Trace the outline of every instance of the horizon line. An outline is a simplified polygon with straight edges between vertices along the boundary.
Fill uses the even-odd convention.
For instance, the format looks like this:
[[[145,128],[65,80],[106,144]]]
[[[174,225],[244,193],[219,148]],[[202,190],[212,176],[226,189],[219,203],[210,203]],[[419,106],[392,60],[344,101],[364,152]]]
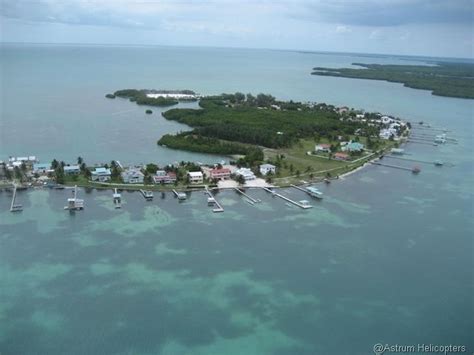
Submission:
[[[229,46],[197,45],[182,44],[180,45],[166,44],[141,44],[119,43],[99,43],[77,42],[27,42],[5,41],[0,41],[0,45],[8,45],[12,44],[19,45],[41,45],[86,46],[98,46],[121,47],[178,47],[201,48],[228,49],[259,50],[273,51],[292,52],[323,54],[354,55],[359,56],[363,55],[368,56],[401,57],[414,58],[439,59],[454,60],[460,60],[474,62],[474,57],[470,58],[466,57],[442,56],[432,56],[424,54],[401,54],[385,53],[363,52],[350,52],[321,50],[300,49],[280,48],[259,48],[255,47]]]

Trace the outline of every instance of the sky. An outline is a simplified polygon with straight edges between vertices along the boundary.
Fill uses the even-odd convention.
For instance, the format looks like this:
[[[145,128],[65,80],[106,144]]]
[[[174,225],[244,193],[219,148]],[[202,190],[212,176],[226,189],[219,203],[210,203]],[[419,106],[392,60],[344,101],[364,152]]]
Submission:
[[[474,0],[271,0],[47,0],[0,0],[0,42],[58,43],[124,44],[141,45],[178,45],[282,49],[433,56],[473,58],[474,44],[473,30],[474,14]]]

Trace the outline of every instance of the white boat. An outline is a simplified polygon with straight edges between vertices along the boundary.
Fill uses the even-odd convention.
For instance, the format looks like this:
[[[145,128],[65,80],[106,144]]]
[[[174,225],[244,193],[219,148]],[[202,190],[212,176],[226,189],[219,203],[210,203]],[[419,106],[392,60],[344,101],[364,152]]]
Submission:
[[[309,186],[311,187],[307,187],[306,190],[310,196],[314,197],[315,198],[322,199],[323,197],[323,193],[316,188]]]

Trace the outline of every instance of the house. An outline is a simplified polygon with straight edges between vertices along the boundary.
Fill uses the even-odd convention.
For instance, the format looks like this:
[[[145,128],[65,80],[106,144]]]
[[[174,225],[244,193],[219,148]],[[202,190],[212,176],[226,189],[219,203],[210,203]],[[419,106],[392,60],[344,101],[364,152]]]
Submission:
[[[274,165],[270,164],[261,164],[259,168],[260,172],[262,175],[266,175],[269,173],[275,174],[276,170],[276,168]]]
[[[142,184],[144,181],[144,175],[139,168],[130,168],[130,169],[123,171],[121,174],[122,179],[124,183],[136,184],[137,183]]]
[[[341,114],[346,113],[350,110],[349,109],[347,106],[343,106],[343,107],[338,108],[338,113]]]
[[[78,175],[80,173],[80,169],[79,165],[71,165],[67,166],[64,166],[63,170],[66,175]]]
[[[111,178],[111,173],[110,169],[102,167],[98,167],[91,173],[92,175],[92,180],[94,181],[105,182],[110,180]]]
[[[35,163],[37,164],[33,164],[33,173],[38,174],[45,174],[51,171],[51,165],[48,163]]]
[[[349,155],[345,153],[344,153],[339,152],[334,154],[334,158],[335,160],[339,160],[344,161],[349,159]]]
[[[171,184],[176,182],[177,178],[176,174],[173,172],[167,172],[163,170],[157,170],[155,175],[153,176],[153,180],[155,184]]]
[[[187,175],[191,184],[198,184],[203,183],[203,174],[200,170],[199,172],[188,172],[188,174]]]
[[[210,170],[210,175],[211,179],[225,180],[230,178],[231,171],[227,168],[215,168]]]
[[[364,150],[364,145],[360,143],[356,142],[351,142],[349,143],[343,147],[342,148],[343,151],[354,152],[360,152]]]
[[[256,179],[256,177],[252,171],[248,168],[241,168],[237,170],[236,170],[235,174],[238,175],[242,176],[245,180],[246,181],[252,180]]]
[[[315,152],[330,152],[331,145],[329,144],[317,144],[315,147]]]

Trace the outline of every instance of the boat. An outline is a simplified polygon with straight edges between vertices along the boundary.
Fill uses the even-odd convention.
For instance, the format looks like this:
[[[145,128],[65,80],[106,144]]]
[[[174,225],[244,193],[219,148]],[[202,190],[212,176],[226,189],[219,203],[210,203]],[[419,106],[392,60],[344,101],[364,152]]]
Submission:
[[[77,184],[73,189],[73,197],[67,199],[67,206],[64,207],[65,210],[74,211],[79,210],[83,210],[84,208],[84,200],[82,199],[78,199],[77,196]]]
[[[443,162],[439,160],[436,160],[434,163],[435,166],[443,166]]]
[[[216,202],[214,198],[212,197],[208,197],[207,201],[209,206],[213,206]]]
[[[121,194],[119,193],[118,192],[116,188],[114,190],[113,197],[113,201],[115,205],[116,210],[117,209],[121,208]]]
[[[404,153],[404,149],[398,148],[392,148],[391,151],[392,154],[395,155],[403,155]]]
[[[307,187],[306,190],[309,195],[315,198],[322,199],[323,197],[323,193],[316,188],[309,186],[311,187]]]
[[[412,172],[413,174],[417,174],[421,172],[421,169],[417,166],[416,166],[412,168]]]
[[[331,180],[327,178],[325,178],[324,181],[326,184],[330,184],[331,182]]]
[[[148,190],[143,190],[141,189],[140,191],[145,199],[145,200],[150,201],[153,199],[153,192]]]

